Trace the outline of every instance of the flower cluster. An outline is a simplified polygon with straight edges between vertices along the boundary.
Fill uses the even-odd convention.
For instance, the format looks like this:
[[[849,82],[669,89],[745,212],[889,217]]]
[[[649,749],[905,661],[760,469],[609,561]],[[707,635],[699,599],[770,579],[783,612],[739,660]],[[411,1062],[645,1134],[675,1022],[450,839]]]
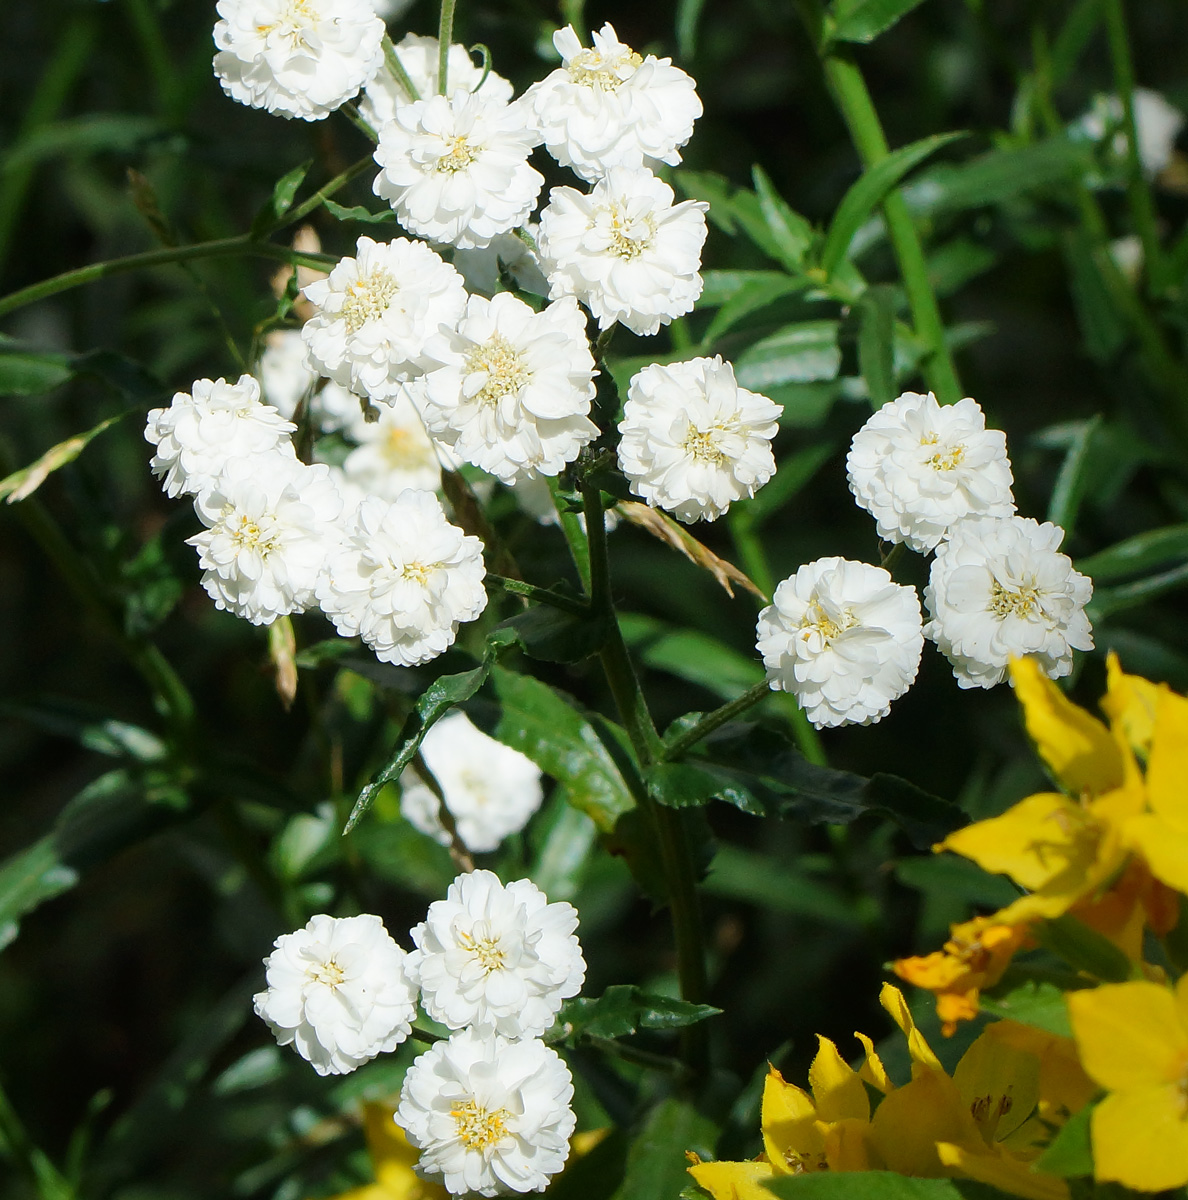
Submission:
[[[539,1040],[565,999],[579,993],[586,968],[576,934],[577,913],[569,903],[552,903],[527,879],[504,886],[490,871],[476,871],[457,878],[444,900],[431,903],[425,921],[411,931],[417,950],[403,952],[374,915],[343,918],[315,915],[303,929],[279,937],[266,964],[268,988],[255,997],[255,1007],[282,1045],[291,1045],[322,1074],[343,1074],[402,1043],[410,1033],[418,999],[428,1015],[455,1031],[416,1059],[405,1076],[395,1120],[421,1156],[414,1170],[425,1179],[440,1181],[454,1195],[541,1191],[565,1163],[574,1126],[572,1077],[559,1055]]]

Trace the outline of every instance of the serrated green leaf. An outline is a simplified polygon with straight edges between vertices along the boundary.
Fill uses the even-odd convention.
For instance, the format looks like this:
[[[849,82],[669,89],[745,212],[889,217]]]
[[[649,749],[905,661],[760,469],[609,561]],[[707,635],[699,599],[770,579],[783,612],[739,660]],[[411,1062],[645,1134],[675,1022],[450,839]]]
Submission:
[[[606,640],[607,628],[605,621],[592,614],[579,615],[539,603],[502,623],[498,628],[513,634],[527,655],[545,661],[565,663],[576,663],[597,654]]]
[[[924,0],[835,0],[833,7],[834,27],[832,37],[836,40],[865,44],[871,42],[894,25],[906,14],[921,4]]]
[[[67,439],[52,447],[33,463],[17,471],[0,481],[0,496],[10,504],[18,502],[33,494],[52,473],[76,459],[90,442],[126,414],[119,414],[101,422],[90,430]]]
[[[1092,1176],[1094,1168],[1090,1128],[1094,1104],[1089,1104],[1070,1117],[1035,1164],[1035,1169],[1064,1178]]]
[[[376,213],[361,206],[344,207],[327,198],[323,203],[325,207],[336,219],[346,221],[348,220],[371,224],[380,224],[397,223],[396,214],[390,209]]]
[[[841,354],[838,342],[838,321],[819,320],[790,325],[752,345],[735,362],[735,373],[739,384],[747,389],[763,391],[777,384],[833,380],[840,370]]]
[[[12,342],[0,347],[0,396],[40,395],[59,387],[73,377],[74,370],[68,355],[51,353],[41,354],[8,348]]]
[[[1188,523],[1148,531],[1125,540],[1097,553],[1077,561],[1076,568],[1092,578],[1096,584],[1112,583],[1139,575],[1166,564],[1188,557]]]
[[[1030,981],[1000,997],[984,995],[980,998],[980,1007],[990,1015],[1039,1028],[1057,1036],[1071,1037],[1065,992],[1051,983]]]
[[[867,289],[858,305],[860,321],[858,344],[859,367],[867,385],[872,407],[876,410],[896,398],[897,392],[895,381],[894,353],[895,294],[890,285],[877,285]]]
[[[965,132],[954,132],[927,137],[895,151],[865,171],[844,196],[830,224],[821,255],[821,267],[830,277],[846,255],[854,235],[873,210],[908,172],[943,146],[965,136]]]
[[[594,724],[550,687],[539,680],[496,667],[490,674],[501,705],[501,716],[494,735],[501,741],[526,755],[563,787],[569,804],[587,814],[604,833],[613,829],[616,819],[635,805],[612,749]]]
[[[688,1181],[686,1152],[691,1150],[706,1156],[711,1155],[717,1136],[717,1126],[688,1101],[670,1098],[661,1102],[652,1112],[644,1128],[634,1141],[629,1152],[623,1179],[612,1200],[672,1200]]]
[[[752,167],[752,176],[759,207],[773,242],[779,253],[779,260],[790,271],[795,272],[801,266],[814,238],[813,228],[806,219],[794,211],[778,193],[765,171],[757,164]]]
[[[650,794],[656,802],[671,808],[701,807],[713,800],[724,801],[751,815],[762,816],[768,813],[764,802],[748,784],[746,776],[709,763],[691,762],[657,764],[646,769],[644,776]]]
[[[708,1005],[690,1003],[676,998],[648,993],[633,985],[612,985],[600,997],[578,997],[565,1001],[547,1038],[551,1042],[563,1040],[573,1043],[584,1037],[612,1039],[631,1035],[641,1029],[669,1031],[685,1027],[719,1014],[721,1010]]]

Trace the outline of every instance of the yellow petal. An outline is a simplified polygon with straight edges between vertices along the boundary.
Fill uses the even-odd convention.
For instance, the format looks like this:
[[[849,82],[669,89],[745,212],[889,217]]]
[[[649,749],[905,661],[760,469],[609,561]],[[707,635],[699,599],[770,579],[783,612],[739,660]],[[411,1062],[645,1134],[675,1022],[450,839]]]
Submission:
[[[872,1169],[868,1141],[870,1126],[868,1122],[854,1118],[848,1118],[828,1126],[825,1135],[827,1163],[832,1172],[866,1171]]]
[[[993,1186],[1012,1195],[1023,1197],[1027,1200],[1067,1200],[1070,1194],[1065,1181],[1051,1174],[1033,1171],[1028,1163],[1003,1154],[989,1152],[977,1153],[952,1143],[938,1143],[937,1150],[939,1159],[947,1167],[964,1176]]]
[[[1158,695],[1167,688],[1137,676],[1128,675],[1123,672],[1116,654],[1111,651],[1107,657],[1108,690],[1100,705],[1112,724],[1133,751],[1145,757],[1149,751],[1154,729],[1155,710]]]
[[[1069,904],[1084,890],[1085,879],[1096,863],[1104,829],[1079,805],[1057,793],[1040,793],[1025,799],[1000,816],[972,824],[951,834],[940,845],[975,861],[987,871],[1008,875],[1017,883],[1033,892],[1043,891],[1053,899],[1067,898]]]
[[[893,1086],[882,1062],[874,1047],[872,1040],[866,1035],[856,1031],[854,1035],[864,1047],[864,1061],[859,1070],[859,1077],[884,1094],[892,1090]]]
[[[1081,1064],[1073,1039],[1008,1020],[1000,1020],[987,1027],[986,1034],[1006,1046],[1035,1055],[1039,1062],[1039,1114],[1052,1124],[1061,1123],[1092,1100],[1098,1090],[1097,1086],[1086,1074]]]
[[[1176,1083],[1111,1093],[1094,1110],[1091,1117],[1091,1131],[1096,1179],[1115,1182],[1143,1191],[1159,1191],[1188,1183],[1188,1124],[1183,1117],[1183,1095]]]
[[[1029,658],[1011,658],[1010,672],[1017,696],[1023,706],[1026,728],[1039,753],[1060,785],[1073,796],[1096,795],[1120,785],[1123,778],[1123,766],[1118,747],[1106,726],[1069,700],[1043,672],[1036,660]]]
[[[893,1091],[880,1103],[871,1122],[869,1140],[874,1151],[889,1169],[907,1175],[926,1177],[940,1177],[953,1173],[937,1158],[937,1142],[951,1142],[967,1146],[984,1145],[953,1081],[941,1071],[924,1070],[906,1085]]]
[[[902,992],[889,983],[884,983],[880,995],[880,1003],[896,1023],[907,1039],[909,1051],[913,1063],[938,1071],[943,1071],[940,1062],[916,1026]]]
[[[771,1166],[765,1162],[751,1161],[747,1162],[706,1162],[687,1167],[688,1172],[700,1186],[710,1193],[714,1200],[772,1200],[772,1194],[763,1186],[763,1182],[776,1176]]]
[[[1009,1045],[994,1037],[988,1029],[971,1044],[954,1071],[953,1079],[987,1146],[1006,1137],[1029,1117],[1038,1102],[1040,1062],[1035,1054]]]
[[[1069,993],[1067,999],[1072,1028],[1086,1072],[1102,1086],[1115,1091],[1151,1087],[1174,1081],[1181,1075],[1188,1052],[1188,1032],[1181,1023],[1175,998],[1170,988],[1144,981],[1107,985]]]
[[[809,1079],[819,1118],[826,1122],[834,1122],[849,1118],[855,1118],[864,1122],[869,1120],[870,1113],[869,1100],[861,1078],[841,1057],[834,1043],[825,1037],[818,1035],[819,1049],[809,1069]]]
[[[1130,820],[1125,827],[1126,838],[1143,856],[1152,874],[1166,884],[1181,891],[1188,891],[1188,833],[1169,825],[1160,815],[1146,814]]]
[[[785,1081],[780,1073],[772,1066],[765,1081],[761,1114],[761,1128],[766,1156],[778,1175],[798,1171],[816,1171],[824,1168],[824,1138],[817,1126],[817,1113],[812,1099],[801,1089]]]
[[[1173,828],[1188,834],[1188,699],[1165,690],[1158,699],[1153,740],[1148,760],[1146,779],[1150,805],[1153,811]]]

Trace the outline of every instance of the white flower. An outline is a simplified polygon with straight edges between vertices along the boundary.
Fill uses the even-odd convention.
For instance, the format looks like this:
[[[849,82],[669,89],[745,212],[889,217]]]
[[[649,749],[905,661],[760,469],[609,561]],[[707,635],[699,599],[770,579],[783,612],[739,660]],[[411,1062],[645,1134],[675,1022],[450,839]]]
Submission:
[[[381,43],[386,29],[368,0],[219,0],[216,6],[220,19],[213,30],[217,52],[213,65],[224,91],[238,102],[290,118],[297,117],[310,121],[322,119],[353,97],[384,63]]]
[[[889,713],[890,703],[907,691],[917,674],[923,644],[921,606],[914,588],[896,584],[885,569],[837,557],[826,557],[800,567],[795,574],[778,585],[772,603],[759,614],[756,646],[764,661],[771,689],[791,692],[816,728],[877,722]]]
[[[299,329],[275,330],[267,336],[265,349],[260,358],[258,369],[263,397],[287,419],[292,419],[302,399],[307,401],[310,415],[320,433],[331,433],[345,428],[361,417],[360,397],[339,385],[327,380],[318,388],[319,377],[309,364],[307,347]]]
[[[450,98],[435,95],[397,108],[392,119],[381,127],[375,158],[381,169],[372,186],[375,193],[390,203],[402,225],[414,234],[461,248],[486,246],[494,237],[524,223],[534,208],[544,178],[528,164],[528,156],[540,138],[529,128],[523,106],[483,95],[454,90]]]
[[[725,512],[733,501],[752,496],[776,471],[770,444],[783,408],[766,397],[738,387],[731,364],[718,357],[644,367],[631,381],[620,428],[619,462],[634,491],[652,505],[671,511],[682,521],[714,520]]]
[[[1015,510],[1005,435],[999,430],[986,430],[983,411],[971,397],[945,407],[938,404],[933,394],[907,393],[881,407],[854,436],[847,460],[849,484],[858,504],[876,518],[879,538],[892,542],[903,542],[920,553],[931,552],[954,522],[972,514],[1008,518]]]
[[[293,457],[277,453],[232,460],[212,489],[199,495],[194,507],[207,528],[186,543],[198,548],[203,586],[218,607],[257,624],[269,624],[280,615],[303,611],[313,604],[316,585],[327,555],[338,542],[343,501],[326,465],[305,466]]]
[[[575,930],[579,921],[577,911],[567,902],[548,903],[546,895],[527,879],[503,885],[493,872],[480,870],[458,876],[444,900],[431,903],[425,921],[411,931],[417,948],[408,958],[419,979],[425,1012],[452,1030],[472,1025],[508,1038],[534,1037],[548,1029],[563,1000],[577,994],[584,980],[585,965]]]
[[[426,346],[426,359],[434,361],[418,387],[429,432],[464,459],[508,483],[523,475],[557,475],[599,431],[588,416],[594,393],[594,363],[585,334],[585,319],[572,297],[549,305],[539,313],[506,291],[489,299],[472,295],[455,330],[444,330]]]
[[[440,786],[462,842],[473,853],[494,851],[504,838],[521,830],[540,806],[543,796],[540,770],[528,757],[481,732],[462,711],[454,711],[432,726],[420,746],[424,761]],[[416,828],[448,846],[449,838],[439,818],[439,800],[411,766],[401,775],[401,812]]]
[[[513,88],[510,82],[495,72],[489,72],[483,82],[483,68],[475,64],[465,47],[459,44],[451,44],[447,72],[447,85],[450,93],[460,90],[470,93],[477,89],[482,98],[510,102],[513,97]],[[395,47],[397,56],[417,91],[420,99],[428,99],[438,93],[439,42],[437,38],[409,33]],[[398,108],[412,101],[391,73],[386,70],[378,73],[367,85],[359,106],[361,115],[377,130],[393,118]]]
[[[385,244],[361,236],[354,258],[342,258],[327,279],[310,284],[304,292],[318,310],[302,329],[312,365],[335,382],[375,400],[391,402],[399,394],[402,383],[421,373],[424,344],[443,325],[454,326],[464,307],[466,295],[460,275],[425,244],[401,238]]]
[[[456,250],[452,257],[453,266],[463,275],[468,292],[491,296],[502,289],[501,273],[506,273],[518,289],[542,296],[547,295],[549,286],[541,270],[540,263],[532,249],[516,233],[505,233],[494,238],[487,247],[479,249]],[[534,239],[540,228],[529,221],[524,227]]]
[[[382,1052],[390,1052],[408,1036],[415,1013],[416,989],[406,965],[406,954],[387,933],[379,917],[368,914],[345,918],[314,915],[303,929],[276,938],[274,952],[265,960],[267,989],[254,997],[255,1012],[266,1022],[282,1046],[292,1044],[320,1075],[349,1073]]]
[[[1093,648],[1092,630],[1083,608],[1092,596],[1092,582],[1074,569],[1071,560],[1058,550],[1065,532],[1058,526],[1016,516],[1004,519],[971,518],[954,525],[937,550],[924,596],[931,619],[923,630],[951,662],[960,687],[992,687],[1005,679],[1010,655],[1033,655],[1051,679],[1067,675],[1072,670],[1072,651]]]
[[[1170,162],[1176,139],[1185,123],[1185,115],[1156,91],[1137,87],[1132,94],[1139,159],[1144,173],[1150,177],[1160,174]],[[1072,127],[1072,134],[1100,142],[1113,132],[1110,150],[1117,159],[1125,159],[1128,145],[1125,131],[1120,128],[1124,115],[1122,103],[1118,95],[1096,95],[1090,108]]]
[[[541,212],[538,244],[542,266],[549,280],[551,298],[572,294],[589,307],[603,330],[617,321],[641,336],[653,334],[676,317],[691,311],[702,290],[701,252],[707,233],[705,214],[709,206],[701,201],[684,201],[674,205],[673,189],[646,169],[614,168],[586,195],[568,187],[552,188],[548,206]]]
[[[587,182],[594,182],[613,166],[639,167],[663,162],[674,166],[682,160],[678,150],[692,137],[693,124],[703,111],[693,79],[665,58],[643,57],[619,41],[609,22],[593,36],[594,48],[583,49],[572,26],[556,32],[553,40],[564,64],[527,90],[522,101],[530,106],[547,149],[562,165],[570,167]]]
[[[359,444],[347,456],[343,463],[344,476],[367,493],[393,502],[405,489],[436,491],[441,485],[441,464],[436,446],[426,431],[424,423],[408,396],[400,395],[391,407],[382,407],[377,421],[369,422],[360,417],[352,422],[348,430],[349,437]]]
[[[512,1042],[469,1029],[438,1043],[417,1058],[405,1076],[395,1120],[421,1154],[414,1170],[425,1179],[443,1182],[449,1193],[489,1195],[542,1191],[565,1164],[576,1119],[571,1107],[573,1088],[570,1073],[557,1053],[536,1039]]]
[[[407,490],[392,503],[370,496],[360,505],[340,551],[330,557],[317,588],[317,602],[343,636],[360,636],[380,660],[406,666],[422,664],[444,652],[454,641],[459,623],[474,620],[486,606],[481,541],[448,523],[440,503],[431,492]]]
[[[167,496],[196,495],[212,487],[231,459],[265,454],[282,449],[291,454],[290,434],[297,428],[272,407],[261,402],[259,382],[245,374],[233,385],[224,380],[196,380],[190,393],[176,392],[169,408],[149,411],[144,438],[157,449],[150,462],[153,474],[164,480],[163,487]]]

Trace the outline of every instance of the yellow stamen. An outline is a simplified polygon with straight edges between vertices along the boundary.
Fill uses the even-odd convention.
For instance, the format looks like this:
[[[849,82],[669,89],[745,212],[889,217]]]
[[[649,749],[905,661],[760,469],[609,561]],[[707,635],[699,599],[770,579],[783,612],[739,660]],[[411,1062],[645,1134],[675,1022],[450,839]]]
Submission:
[[[532,380],[532,373],[524,364],[514,346],[497,332],[484,343],[472,350],[466,361],[466,367],[469,373],[485,373],[488,377],[486,382],[472,399],[480,405],[496,405],[503,397],[520,392]]]
[[[479,1105],[473,1098],[451,1110],[450,1114],[455,1120],[458,1137],[468,1149],[483,1152],[488,1151],[507,1135],[506,1120],[512,1115],[504,1108],[489,1111]]]
[[[600,52],[594,49],[584,49],[572,58],[566,68],[572,82],[580,86],[599,87],[609,90],[616,90],[643,62],[642,56],[631,50],[627,50],[616,58],[604,58]],[[623,77],[618,73],[625,67],[630,68]]]
[[[381,317],[399,290],[399,284],[387,269],[379,268],[367,276],[362,277],[351,285],[343,302],[340,313],[346,324],[348,333],[354,334],[370,321]]]

